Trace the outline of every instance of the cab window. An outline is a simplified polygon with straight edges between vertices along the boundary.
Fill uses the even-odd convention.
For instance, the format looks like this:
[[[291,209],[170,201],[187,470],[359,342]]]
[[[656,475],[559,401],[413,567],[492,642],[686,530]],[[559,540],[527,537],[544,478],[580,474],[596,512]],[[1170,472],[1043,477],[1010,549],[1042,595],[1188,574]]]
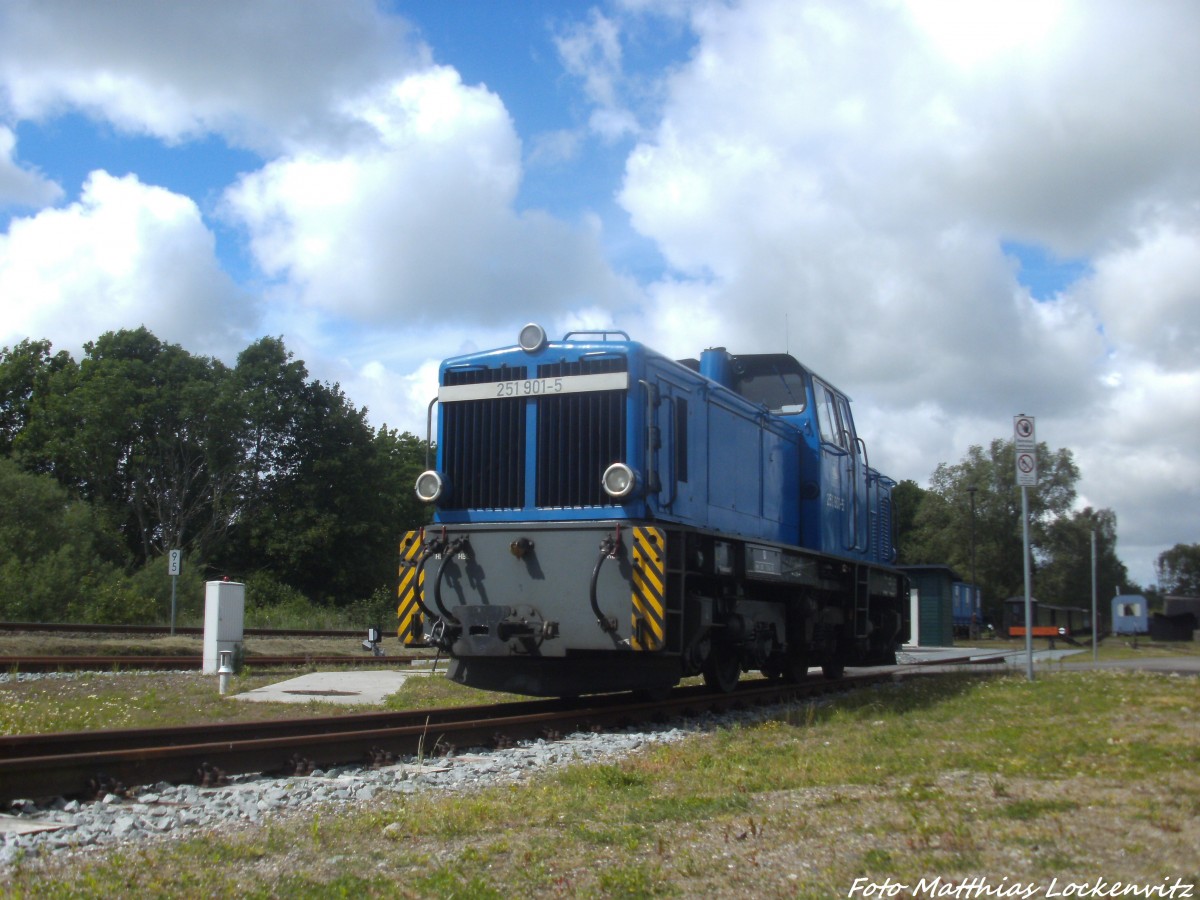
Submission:
[[[818,380],[814,380],[814,392],[816,397],[817,415],[822,441],[845,447],[843,436],[845,432],[840,423],[838,407],[838,398],[830,388]]]

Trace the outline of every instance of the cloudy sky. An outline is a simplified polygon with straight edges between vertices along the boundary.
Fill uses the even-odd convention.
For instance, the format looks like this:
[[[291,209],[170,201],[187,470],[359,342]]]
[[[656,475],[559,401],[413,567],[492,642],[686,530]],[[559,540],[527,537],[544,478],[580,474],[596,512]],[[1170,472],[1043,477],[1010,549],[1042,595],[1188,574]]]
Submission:
[[[1177,542],[1200,542],[1200,10],[1194,0],[610,0],[590,4],[569,0],[206,0],[205,4],[146,0],[0,0],[0,347],[32,336],[74,353],[107,330],[145,325],[161,338],[228,361],[260,335],[279,335],[316,378],[339,383],[374,422],[421,433],[439,359],[472,349],[511,344],[522,323],[539,320],[553,336],[575,328],[611,326],[678,358],[720,344],[735,352],[791,352],[849,392],[876,468],[924,484],[938,463],[960,461],[970,445],[1010,436],[1015,412],[1036,415],[1040,441],[1072,449],[1082,470],[1081,502],[1117,512],[1120,555],[1140,583],[1153,583],[1153,558]]]

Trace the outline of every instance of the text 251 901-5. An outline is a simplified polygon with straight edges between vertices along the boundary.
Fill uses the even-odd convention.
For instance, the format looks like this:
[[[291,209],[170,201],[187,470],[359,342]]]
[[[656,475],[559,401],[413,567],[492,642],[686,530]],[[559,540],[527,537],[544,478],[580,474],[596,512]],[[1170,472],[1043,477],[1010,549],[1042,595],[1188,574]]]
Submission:
[[[559,393],[563,391],[563,378],[540,378],[501,382],[495,385],[495,397],[501,398],[506,397],[534,396]]]

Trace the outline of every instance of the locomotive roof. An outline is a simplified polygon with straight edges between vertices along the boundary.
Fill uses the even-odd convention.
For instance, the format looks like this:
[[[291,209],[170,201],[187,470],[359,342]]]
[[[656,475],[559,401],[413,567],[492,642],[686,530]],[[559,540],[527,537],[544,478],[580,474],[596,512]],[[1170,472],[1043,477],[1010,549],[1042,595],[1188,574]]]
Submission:
[[[850,400],[849,396],[832,382],[805,366],[788,353],[769,353],[767,354],[730,354],[730,359],[737,374],[755,376],[767,374],[795,374],[815,378],[838,393]],[[678,359],[678,363],[696,372],[700,371],[700,362],[694,358]]]
[[[830,381],[802,364],[794,357],[786,353],[767,353],[763,354],[728,354],[736,377],[749,379],[771,375],[798,376],[806,381],[815,377],[828,387],[850,400],[849,396]],[[649,347],[632,340],[623,332],[571,332],[557,345],[594,344],[598,346],[620,344],[628,350],[638,346],[644,351],[656,356],[662,356]],[[442,369],[461,367],[465,365],[477,364],[488,357],[503,357],[518,349],[515,345],[474,352],[443,360]],[[686,358],[674,361],[695,372],[700,373],[700,361],[694,358]],[[590,336],[591,340],[582,339],[584,335]],[[618,334],[621,339],[614,339]]]

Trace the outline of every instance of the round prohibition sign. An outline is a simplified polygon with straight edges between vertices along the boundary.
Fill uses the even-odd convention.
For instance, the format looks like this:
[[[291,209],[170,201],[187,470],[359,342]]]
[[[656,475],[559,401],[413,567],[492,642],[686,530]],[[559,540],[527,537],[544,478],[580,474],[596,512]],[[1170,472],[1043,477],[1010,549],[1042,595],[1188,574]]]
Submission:
[[[1034,432],[1034,425],[1031,419],[1024,417],[1018,417],[1015,422],[1016,434],[1021,438],[1030,438]]]
[[[1032,454],[1027,453],[1023,453],[1018,456],[1017,463],[1018,467],[1023,474],[1029,474],[1033,472],[1035,468],[1035,459]]]

